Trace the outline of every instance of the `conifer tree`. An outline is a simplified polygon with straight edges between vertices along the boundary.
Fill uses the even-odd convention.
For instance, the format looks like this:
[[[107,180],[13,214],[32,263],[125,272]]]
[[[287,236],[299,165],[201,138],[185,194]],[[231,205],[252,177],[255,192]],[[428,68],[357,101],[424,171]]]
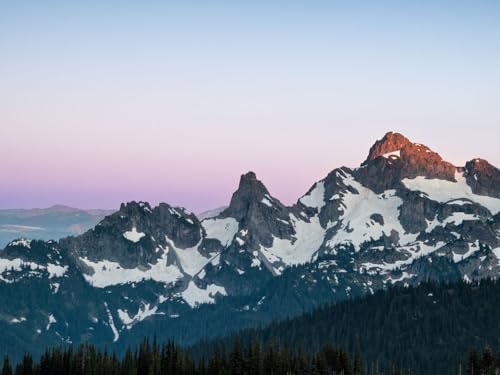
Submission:
[[[237,338],[234,342],[232,350],[230,356],[230,371],[232,375],[243,375],[244,371],[244,369],[241,350],[239,338]]]
[[[481,363],[481,372],[486,375],[494,375],[494,356],[492,351],[490,347],[486,347],[483,351],[483,353]]]
[[[8,356],[5,356],[4,358],[2,370],[1,375],[13,375],[13,371],[11,366],[10,361]]]
[[[361,357],[361,351],[360,347],[359,340],[357,340],[356,343],[353,373],[355,375],[364,375],[364,370]]]
[[[480,374],[481,368],[481,362],[480,357],[478,353],[474,348],[470,352],[469,356],[468,367],[468,375],[482,375]]]

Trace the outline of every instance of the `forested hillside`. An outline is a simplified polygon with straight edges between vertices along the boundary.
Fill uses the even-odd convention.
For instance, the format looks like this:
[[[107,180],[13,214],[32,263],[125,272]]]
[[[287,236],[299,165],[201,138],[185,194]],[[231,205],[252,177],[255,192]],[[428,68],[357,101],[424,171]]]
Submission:
[[[171,342],[161,346],[162,340],[153,337],[134,348],[122,351],[120,346],[100,347],[85,345],[76,349],[50,349],[34,364],[30,356],[25,356],[18,367],[7,364],[2,375],[9,375],[9,365],[17,375],[32,374],[284,374],[412,374],[416,375],[439,374],[496,374],[500,357],[494,355],[500,348],[500,320],[498,316],[500,309],[500,282],[488,279],[480,282],[444,284],[424,283],[417,287],[398,287],[324,307],[296,318],[276,322],[266,327],[241,331],[234,335],[211,341],[204,341],[188,348],[182,348]],[[158,332],[158,337],[166,335],[162,332]]]
[[[358,344],[368,365],[383,364],[390,367],[394,360],[402,368],[411,368],[415,374],[455,374],[461,362],[464,366],[467,361],[466,356],[471,348],[482,349],[488,345],[496,352],[500,347],[500,281],[485,280],[479,283],[463,283],[445,284],[425,283],[417,287],[397,287],[365,297],[342,302],[327,307],[321,308],[297,318],[274,323],[264,328],[247,330],[238,333],[243,345],[255,340],[265,343],[275,341],[294,349],[299,349],[314,353],[328,343],[340,343],[352,354]],[[198,358],[217,346],[212,342],[202,342],[192,348],[193,354]],[[235,337],[228,337],[217,342],[226,352],[230,350]]]
[[[33,361],[32,356],[26,355],[19,364],[14,365],[5,357],[1,375],[160,375],[301,375],[305,374],[318,375],[328,374],[345,375],[383,375],[377,368],[365,369],[359,350],[352,361],[346,351],[334,345],[325,345],[317,354],[290,350],[285,346],[270,343],[264,348],[257,342],[252,343],[245,348],[240,347],[239,340],[235,340],[229,353],[225,353],[217,347],[211,356],[195,360],[174,343],[169,342],[161,346],[154,342],[145,341],[135,350],[128,349],[123,358],[118,358],[115,354],[97,350],[94,345],[81,345],[77,350],[59,348],[46,351],[39,361]],[[390,375],[403,375],[407,372],[393,364]]]
[[[230,351],[226,353],[218,344],[212,355],[196,360],[172,341],[159,346],[155,339],[152,343],[146,339],[135,350],[129,349],[122,358],[105,350],[98,351],[94,345],[81,345],[76,351],[72,347],[48,349],[40,360],[35,362],[27,353],[18,364],[13,364],[5,356],[0,375],[156,375],[305,375],[410,375],[416,373],[410,368],[400,368],[395,360],[390,363],[376,363],[366,366],[357,345],[353,359],[344,348],[329,343],[317,352],[311,353],[300,350],[292,350],[285,346],[272,341],[263,348],[257,340],[243,348],[236,337]],[[472,349],[465,365],[459,364],[455,374],[460,375],[497,375],[500,371],[500,355],[495,356],[491,348],[487,347],[481,353]],[[447,364],[451,374],[453,364]]]

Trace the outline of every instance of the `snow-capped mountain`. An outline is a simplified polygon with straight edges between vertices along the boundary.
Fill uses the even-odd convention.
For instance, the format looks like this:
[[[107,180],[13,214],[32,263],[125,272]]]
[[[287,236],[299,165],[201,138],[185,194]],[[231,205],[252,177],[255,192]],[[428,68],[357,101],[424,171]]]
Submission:
[[[81,235],[50,242],[22,240],[12,241],[0,255],[0,328],[17,334],[24,343],[42,339],[49,343],[65,341],[128,342],[132,337],[161,330],[166,337],[180,336],[185,342],[222,332],[232,325],[216,318],[223,313],[240,326],[249,326],[272,318],[294,314],[320,304],[367,293],[398,283],[414,284],[426,279],[447,280],[495,277],[500,273],[500,171],[483,159],[474,159],[461,167],[454,166],[424,145],[413,143],[399,133],[388,133],[371,148],[365,162],[358,168],[339,167],[320,180],[290,208],[274,197],[252,171],[244,174],[228,206],[200,216],[164,203],[154,208],[144,201],[122,204],[119,211],[106,217],[94,228]],[[192,320],[209,321],[212,327],[204,332]],[[13,295],[24,296],[12,303]]]

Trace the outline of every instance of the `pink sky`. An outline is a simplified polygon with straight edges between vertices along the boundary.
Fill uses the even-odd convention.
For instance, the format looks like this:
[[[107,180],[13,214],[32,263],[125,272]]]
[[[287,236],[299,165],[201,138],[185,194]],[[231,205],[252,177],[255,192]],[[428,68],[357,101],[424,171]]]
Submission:
[[[500,166],[500,68],[500,5],[495,2],[396,2],[390,1],[354,3],[321,1],[303,2],[213,2],[194,5],[146,0],[117,7],[111,2],[62,2],[55,7],[41,2],[3,2],[0,6],[0,150],[0,208],[49,206],[56,203],[82,207],[116,208],[124,200],[164,201],[199,211],[227,204],[242,173],[253,169],[275,196],[287,203],[295,202],[316,181],[338,166],[358,166],[366,157],[369,147],[389,130],[397,131],[440,152],[444,158],[458,165],[479,155]]]
[[[253,169],[272,193],[286,203],[293,203],[316,181],[324,176],[332,169],[343,165],[356,166],[363,161],[372,143],[383,135],[385,130],[374,128],[365,130],[358,135],[360,128],[332,127],[324,130],[313,126],[306,129],[247,128],[215,126],[205,131],[198,129],[184,132],[167,127],[102,127],[92,129],[88,127],[64,127],[48,132],[47,127],[23,129],[19,125],[5,141],[2,152],[16,157],[3,158],[0,163],[5,179],[0,189],[3,207],[22,207],[47,206],[58,203],[82,207],[95,207],[114,208],[121,202],[130,200],[165,201],[199,211],[227,204],[232,192],[236,189],[240,174]],[[498,165],[498,154],[496,148],[484,148],[483,133],[464,141],[468,133],[447,133],[445,129],[432,131],[406,132],[414,141],[427,144],[438,151],[447,159],[460,165],[476,156],[486,157]]]

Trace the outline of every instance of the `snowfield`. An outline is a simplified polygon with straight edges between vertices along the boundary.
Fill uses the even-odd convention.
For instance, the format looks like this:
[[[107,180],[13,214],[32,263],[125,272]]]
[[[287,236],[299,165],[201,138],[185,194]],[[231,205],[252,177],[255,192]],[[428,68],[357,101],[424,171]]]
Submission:
[[[121,267],[119,263],[106,260],[97,262],[93,262],[86,258],[79,259],[94,271],[92,275],[84,274],[85,280],[94,287],[103,288],[110,286],[142,281],[145,280],[152,280],[167,283],[173,283],[184,276],[177,266],[173,265],[167,265],[167,257],[168,253],[164,252],[163,256],[158,259],[157,263],[150,265],[150,270],[141,270],[137,268],[128,269]]]
[[[194,281],[190,281],[186,290],[181,293],[183,299],[193,308],[200,304],[207,303],[214,303],[216,294],[218,293],[224,296],[228,294],[227,293],[224,287],[213,284],[208,285],[206,289],[202,289],[197,286]]]
[[[205,230],[206,234],[206,238],[216,239],[220,241],[223,246],[227,246],[231,243],[239,228],[239,224],[237,220],[233,218],[229,217],[228,218],[220,219],[215,218],[207,219],[202,221],[202,225]]]
[[[500,212],[500,199],[487,196],[479,195],[473,193],[471,188],[467,183],[463,173],[456,172],[455,176],[456,182],[437,179],[427,179],[424,177],[420,176],[413,179],[403,179],[402,182],[408,189],[415,191],[419,191],[427,195],[432,200],[443,203],[448,203],[457,204],[456,202],[462,199],[466,199],[476,203],[485,207],[494,215]]]
[[[136,228],[135,227],[130,231],[128,231],[123,234],[123,237],[130,241],[135,243],[139,242],[141,238],[145,236],[145,234],[141,232],[138,232]]]

